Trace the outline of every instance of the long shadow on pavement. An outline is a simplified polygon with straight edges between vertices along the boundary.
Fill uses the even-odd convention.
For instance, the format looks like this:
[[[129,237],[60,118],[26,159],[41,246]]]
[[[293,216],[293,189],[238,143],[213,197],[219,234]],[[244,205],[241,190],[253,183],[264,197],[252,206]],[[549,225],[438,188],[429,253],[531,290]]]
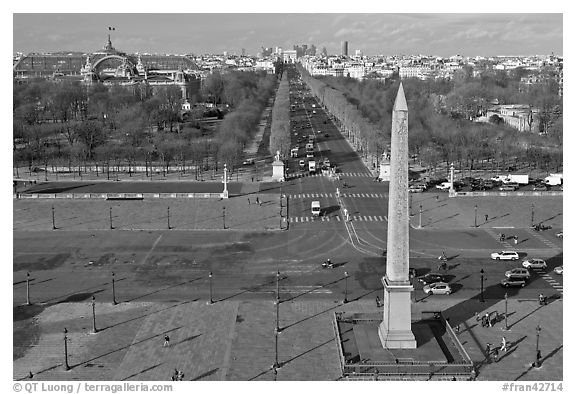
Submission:
[[[129,302],[146,297],[147,296],[161,292],[170,289],[177,287],[197,281],[203,279],[201,278],[196,278],[187,281],[181,282],[181,283],[170,286],[165,287],[143,295],[124,301],[122,302]]]

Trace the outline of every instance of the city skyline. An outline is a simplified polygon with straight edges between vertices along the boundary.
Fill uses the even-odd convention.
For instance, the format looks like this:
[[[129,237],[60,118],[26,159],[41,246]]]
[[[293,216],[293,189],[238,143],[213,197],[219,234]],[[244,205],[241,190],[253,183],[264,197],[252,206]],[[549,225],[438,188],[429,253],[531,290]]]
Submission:
[[[252,56],[261,51],[261,47],[279,47],[290,49],[297,44],[315,45],[319,51],[325,46],[329,54],[340,54],[341,42],[348,41],[349,55],[360,49],[364,55],[390,55],[483,56],[563,55],[563,14],[373,14],[230,14],[96,14],[92,13],[74,14],[14,14],[13,16],[13,52],[33,52],[80,51],[88,53],[102,48],[110,32],[114,48],[130,53],[135,52],[193,54],[222,53],[241,54],[243,49]],[[116,28],[111,33],[109,27]]]

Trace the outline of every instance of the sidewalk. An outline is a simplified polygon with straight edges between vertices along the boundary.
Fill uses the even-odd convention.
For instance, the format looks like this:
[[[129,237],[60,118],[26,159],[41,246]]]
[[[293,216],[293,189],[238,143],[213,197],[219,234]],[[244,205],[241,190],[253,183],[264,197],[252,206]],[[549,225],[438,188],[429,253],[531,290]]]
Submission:
[[[30,370],[39,380],[168,380],[175,367],[185,373],[185,380],[274,380],[271,365],[275,363],[275,307],[273,301],[250,301],[230,300],[208,305],[203,301],[163,304],[157,303],[97,304],[97,322],[100,332],[92,335],[89,302],[59,304],[46,309],[36,317],[41,331],[38,343],[23,357],[14,362],[14,379],[24,378]],[[508,306],[510,331],[502,331],[503,321],[490,328],[481,327],[472,316],[461,325],[459,339],[478,368],[478,380],[515,380],[546,381],[563,379],[562,301],[558,300],[540,308],[535,300],[520,301],[510,300]],[[374,302],[363,299],[343,305],[337,302],[323,301],[285,301],[280,304],[280,334],[278,340],[278,361],[284,365],[278,371],[277,380],[334,380],[341,376],[331,320],[334,311],[378,312]],[[511,350],[496,363],[485,364],[483,351],[487,341],[497,346],[504,334],[511,345]],[[413,317],[419,317],[421,311],[442,310],[454,322],[458,313],[459,303],[446,310],[446,302],[413,303]],[[70,371],[64,371],[62,365],[62,330],[65,325],[69,331]],[[544,364],[538,370],[530,366],[534,360],[536,327],[539,323],[541,328],[539,344]],[[170,347],[161,347],[166,333],[170,336]],[[499,303],[487,309],[503,311],[503,305]]]

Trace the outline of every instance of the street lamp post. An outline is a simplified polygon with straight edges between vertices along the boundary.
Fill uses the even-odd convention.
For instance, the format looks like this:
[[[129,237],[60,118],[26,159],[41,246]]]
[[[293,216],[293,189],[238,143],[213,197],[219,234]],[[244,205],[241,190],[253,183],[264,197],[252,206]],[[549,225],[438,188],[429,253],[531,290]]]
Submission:
[[[349,275],[347,271],[345,273],[344,271],[345,279],[345,294],[344,298],[343,303],[347,303],[348,302],[347,297],[347,289],[348,289],[347,285],[348,277]]]
[[[541,330],[541,329],[540,325],[537,325],[536,330],[536,356],[535,367],[539,368],[541,365],[541,355],[539,347],[539,337]]]
[[[280,332],[279,319],[279,306],[280,302],[279,285],[280,273],[281,272],[277,271],[276,278],[276,300],[275,305],[276,303],[276,332],[278,333]]]
[[[67,334],[68,332],[66,328],[64,328],[64,344],[65,362],[65,370],[70,370],[70,367],[68,363],[67,343],[68,341]]]
[[[54,207],[53,205],[51,209],[52,211],[52,229],[54,230],[56,229],[55,222],[55,212]]]
[[[223,223],[223,229],[226,229],[225,216],[226,207],[224,205],[223,207],[222,215]]]
[[[27,272],[26,283],[26,298],[27,300],[26,305],[30,306],[31,305],[30,298],[29,286],[30,276],[30,272]]]
[[[422,228],[422,205],[420,205],[419,208],[419,228]]]
[[[213,304],[212,287],[212,277],[213,275],[211,271],[210,271],[208,276],[209,278],[209,293],[210,297],[209,304]]]
[[[168,229],[171,229],[170,222],[170,208],[168,205],[167,210],[167,225]]]
[[[531,207],[531,228],[534,224],[534,205],[532,202]]]
[[[476,204],[474,207],[474,226],[476,229],[477,225],[477,208],[478,208]]]
[[[506,291],[504,298],[505,298],[505,324],[504,329],[507,330],[509,329],[508,322],[508,318],[507,320],[508,314],[508,295]]]
[[[480,298],[480,302],[484,302],[484,295],[483,291],[484,291],[483,287],[484,277],[484,270],[482,269],[480,270],[481,276],[481,289]]]
[[[95,306],[95,297],[93,294],[92,299],[92,305],[93,323],[93,332],[96,333],[97,333],[96,323]]]
[[[113,229],[112,216],[112,207],[109,207],[109,217],[110,227],[111,231]]]
[[[117,305],[117,303],[115,295],[115,274],[116,273],[112,272],[112,291],[113,301],[113,305]]]

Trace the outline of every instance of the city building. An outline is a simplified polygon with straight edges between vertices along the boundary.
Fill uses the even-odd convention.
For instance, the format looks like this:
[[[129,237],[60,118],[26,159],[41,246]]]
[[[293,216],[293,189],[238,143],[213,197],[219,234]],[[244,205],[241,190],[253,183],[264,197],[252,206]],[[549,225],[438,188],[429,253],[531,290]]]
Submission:
[[[348,56],[348,41],[342,41],[341,44],[341,55],[344,56]]]

